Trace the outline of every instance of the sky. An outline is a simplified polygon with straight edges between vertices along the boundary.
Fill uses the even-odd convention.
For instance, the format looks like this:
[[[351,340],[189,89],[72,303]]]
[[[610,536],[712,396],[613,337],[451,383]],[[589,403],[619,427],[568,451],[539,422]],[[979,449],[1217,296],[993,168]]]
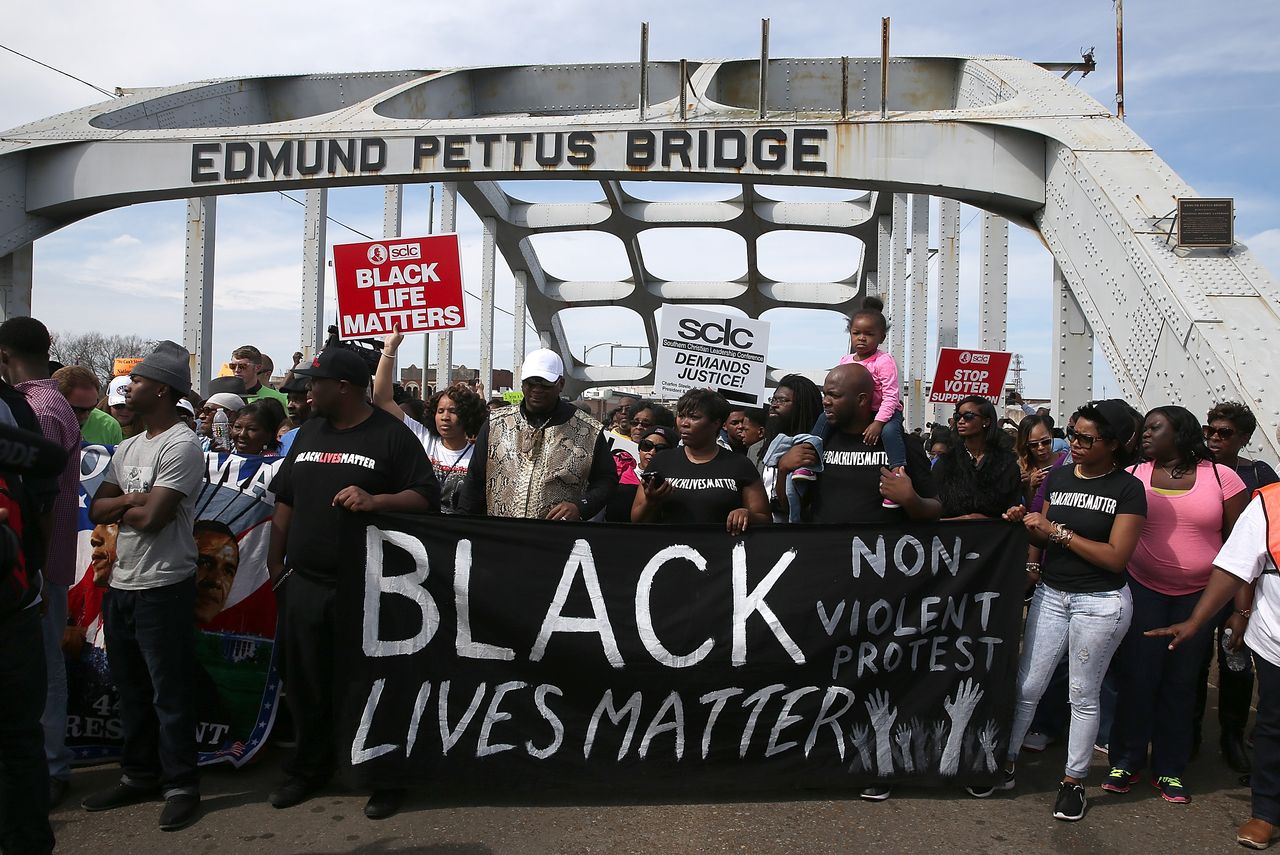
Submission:
[[[1106,106],[1115,103],[1114,6],[1109,0],[1084,0],[1071,4],[1035,2],[740,2],[732,5],[705,0],[651,6],[554,0],[532,3],[478,0],[465,4],[383,2],[355,14],[350,3],[262,4],[229,1],[218,6],[125,2],[29,3],[11,10],[1,43],[105,88],[168,85],[216,77],[507,64],[634,61],[641,20],[650,21],[650,59],[745,58],[758,55],[760,18],[769,17],[772,57],[874,56],[879,54],[879,18],[891,14],[894,55],[1013,55],[1036,61],[1073,61],[1092,46],[1099,70],[1078,84]],[[1280,103],[1280,56],[1272,42],[1280,27],[1280,5],[1271,0],[1239,0],[1226,6],[1189,1],[1131,3],[1125,10],[1126,120],[1199,194],[1236,199],[1236,234],[1274,274],[1280,271],[1280,174],[1274,154]],[[97,331],[181,340],[185,203],[168,201],[119,209],[77,223],[36,241],[32,312],[56,332]],[[222,197],[218,202],[213,349],[223,359],[239,344],[254,343],[281,363],[299,346],[302,207],[279,193]],[[1010,243],[1009,349],[1024,355],[1026,396],[1050,396],[1051,258],[1035,234],[1014,227]],[[0,51],[0,129],[103,100],[92,88]],[[771,312],[771,361],[779,368],[814,371],[831,365],[847,347],[842,318],[830,312],[782,309]],[[746,269],[741,240],[730,235],[650,233],[645,252],[655,273],[686,279],[734,277]],[[760,247],[763,272],[783,278],[839,277],[856,268],[857,242],[842,236],[789,236]],[[541,238],[535,244],[546,270],[563,278],[626,277],[625,256],[613,236],[588,232]],[[643,344],[640,318],[578,308],[565,318],[574,353],[598,343]],[[960,344],[977,344],[978,210],[962,209]],[[329,216],[369,235],[381,235],[382,189],[376,187],[330,190]],[[498,261],[495,368],[512,365],[512,276]],[[506,185],[515,196],[546,201],[599,198],[598,186],[564,181]],[[479,291],[480,221],[461,203],[458,223],[468,288]],[[428,184],[405,188],[404,235],[427,232]],[[716,198],[724,187],[632,185],[635,194],[655,198]],[[479,363],[478,321],[455,337],[455,363]],[[591,362],[633,365],[643,352],[626,346],[595,348]],[[1104,363],[1099,360],[1094,393],[1119,391]],[[329,244],[364,239],[331,221]],[[406,341],[403,363],[421,363],[421,337]],[[478,320],[478,300],[469,300],[468,311]],[[326,311],[336,306],[330,281]]]

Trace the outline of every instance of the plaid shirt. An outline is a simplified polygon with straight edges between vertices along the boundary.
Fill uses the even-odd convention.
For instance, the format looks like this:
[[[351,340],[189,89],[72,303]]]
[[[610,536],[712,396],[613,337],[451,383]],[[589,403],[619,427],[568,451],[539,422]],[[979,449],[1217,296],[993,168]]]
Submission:
[[[58,492],[53,505],[53,522],[47,559],[43,572],[48,581],[67,587],[74,583],[78,529],[80,457],[81,440],[80,427],[74,411],[59,391],[57,380],[47,379],[22,382],[15,385],[25,396],[33,411],[46,438],[60,445],[69,454],[66,466],[57,480]]]

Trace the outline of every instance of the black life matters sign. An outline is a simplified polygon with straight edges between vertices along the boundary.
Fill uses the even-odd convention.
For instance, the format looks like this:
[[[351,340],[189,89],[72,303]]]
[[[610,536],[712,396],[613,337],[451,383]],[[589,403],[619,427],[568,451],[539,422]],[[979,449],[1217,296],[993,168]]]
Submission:
[[[376,787],[440,780],[503,787],[562,782],[640,787],[859,786],[875,781],[992,782],[1006,751],[1013,701],[1024,583],[1025,538],[1021,528],[999,522],[959,522],[897,528],[765,527],[737,539],[711,527],[594,525],[494,519],[378,517],[351,541],[350,573],[340,594],[341,755],[361,783]]]

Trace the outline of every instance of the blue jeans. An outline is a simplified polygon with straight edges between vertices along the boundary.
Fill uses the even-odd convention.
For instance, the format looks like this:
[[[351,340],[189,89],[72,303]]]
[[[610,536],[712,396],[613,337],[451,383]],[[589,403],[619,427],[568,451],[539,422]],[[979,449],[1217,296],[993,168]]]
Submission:
[[[1200,666],[1212,633],[1205,630],[1169,652],[1167,638],[1144,638],[1144,631],[1187,621],[1199,600],[1200,592],[1177,596],[1161,594],[1130,579],[1134,611],[1132,623],[1117,658],[1121,678],[1121,688],[1110,747],[1111,765],[1134,773],[1146,767],[1148,744],[1153,776],[1181,777],[1190,759],[1192,744],[1192,724]]]
[[[66,780],[71,776],[71,764],[74,754],[66,745],[68,689],[66,661],[61,648],[63,634],[66,627],[68,606],[67,587],[45,580],[42,596],[47,606],[42,625],[47,676],[47,692],[42,720],[46,758],[51,778]]]
[[[892,469],[905,466],[906,462],[906,452],[902,410],[896,410],[890,420],[884,424],[880,438],[888,457],[888,468]]]
[[[1069,692],[1069,670],[1066,653],[1059,662],[1046,691],[1040,701],[1030,727],[1031,731],[1044,734],[1054,740],[1062,738],[1067,730],[1070,717]],[[1117,671],[1114,665],[1108,669],[1103,681],[1099,701],[1099,725],[1095,744],[1105,746],[1109,743],[1119,689]]]
[[[194,673],[199,666],[196,658],[194,629],[195,577],[160,588],[133,590],[109,588],[103,600],[104,626],[109,667],[118,690],[124,741],[121,763],[123,783],[144,788],[161,787],[166,798],[178,793],[198,793]]]
[[[0,851],[19,853],[48,853],[53,851],[55,840],[48,820],[49,802],[48,774],[44,755],[40,716],[44,707],[46,674],[38,608],[33,607],[0,618]]]
[[[1098,730],[1100,691],[1109,663],[1128,629],[1132,611],[1132,601],[1128,589],[1093,593],[1066,593],[1041,584],[1036,589],[1027,619],[1018,673],[1018,690],[1008,754],[1010,763],[1015,759],[1040,701],[1065,650],[1068,654],[1071,716],[1065,775],[1083,780],[1087,775]]]

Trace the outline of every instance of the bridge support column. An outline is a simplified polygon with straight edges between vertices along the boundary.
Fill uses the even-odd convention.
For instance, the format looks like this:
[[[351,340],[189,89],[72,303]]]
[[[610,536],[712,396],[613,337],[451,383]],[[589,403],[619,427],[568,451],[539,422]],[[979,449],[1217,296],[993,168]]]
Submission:
[[[486,395],[492,392],[493,360],[493,335],[494,331],[496,224],[495,218],[483,218],[482,223],[483,233],[482,246],[481,316],[480,321],[480,380],[484,385]]]
[[[958,347],[960,250],[959,241],[960,202],[942,197],[939,202],[939,236],[938,297],[936,334],[938,347]],[[949,406],[940,404],[933,407],[934,422],[945,422]]]
[[[383,236],[386,239],[401,237],[403,231],[403,185],[385,185],[384,190]],[[397,353],[393,371],[393,383],[400,382],[401,360]]]
[[[327,237],[327,188],[305,190],[303,240],[303,270],[302,274],[300,347],[304,362],[308,363],[322,347],[326,338],[323,320],[323,314]]]
[[[1053,267],[1053,317],[1057,348],[1054,419],[1057,425],[1065,425],[1066,419],[1075,409],[1092,398],[1093,378],[1093,334],[1075,297],[1072,293],[1061,269],[1055,260]]]
[[[514,274],[513,329],[513,388],[519,390],[522,381],[521,372],[522,364],[526,349],[526,307],[528,280],[528,272],[523,270],[516,270]]]
[[[980,289],[979,343],[982,349],[1003,351],[1007,345],[1008,253],[1008,221],[985,211],[982,215]]]
[[[438,335],[437,373],[436,389],[440,390],[449,387],[452,377],[453,341],[452,332],[443,332]],[[442,188],[441,207],[441,232],[446,233],[456,232],[457,195],[457,183],[444,183]]]
[[[928,276],[930,196],[916,194],[911,197],[911,303],[909,319],[910,327],[910,366],[906,374],[908,381],[908,398],[906,412],[906,425],[911,429],[924,425],[924,385],[925,381],[928,319]]]
[[[907,243],[909,238],[907,219],[907,194],[894,194],[892,202],[891,231],[891,274],[885,285],[881,285],[881,294],[887,289],[889,298],[886,302],[887,315],[890,325],[889,336],[886,345],[899,367],[900,376],[905,377],[907,293]]]
[[[19,316],[30,316],[33,278],[33,242],[0,257],[0,321]]]
[[[891,281],[892,255],[892,217],[888,215],[877,217],[877,267],[874,279],[868,278],[865,292],[867,296],[877,296],[883,301],[887,299],[889,295]]]
[[[188,199],[186,225],[183,314],[183,344],[192,356],[192,378],[194,391],[203,396],[206,384],[212,375],[213,300],[216,232],[216,196]]]

